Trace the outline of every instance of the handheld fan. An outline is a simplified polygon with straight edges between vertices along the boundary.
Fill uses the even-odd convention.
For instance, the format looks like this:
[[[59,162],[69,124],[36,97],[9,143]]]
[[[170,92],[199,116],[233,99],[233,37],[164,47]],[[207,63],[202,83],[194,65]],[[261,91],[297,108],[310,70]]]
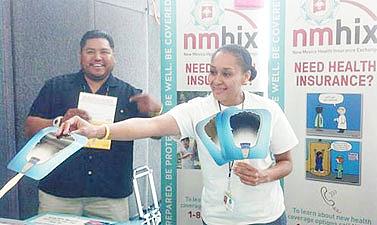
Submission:
[[[84,146],[87,142],[87,138],[77,134],[73,134],[59,138],[55,137],[56,127],[48,127],[41,130],[30,139],[26,144],[10,162],[7,168],[19,173],[9,181],[0,191],[0,198],[8,191],[25,175],[33,179],[38,180],[43,178],[70,156]]]
[[[207,149],[212,157],[219,166],[234,160],[251,159],[261,159],[266,157],[268,153],[270,138],[271,114],[266,109],[238,109],[234,107],[230,107],[212,116],[201,121],[197,124],[196,129],[200,139]]]

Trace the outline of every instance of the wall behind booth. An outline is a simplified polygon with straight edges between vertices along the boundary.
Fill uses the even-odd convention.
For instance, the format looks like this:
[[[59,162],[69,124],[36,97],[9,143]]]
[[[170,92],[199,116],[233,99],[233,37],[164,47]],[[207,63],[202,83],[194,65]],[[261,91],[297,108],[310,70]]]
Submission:
[[[160,96],[160,82],[156,82],[160,77],[160,69],[159,25],[150,14],[152,4],[147,0],[142,1],[98,0],[48,0],[44,1],[32,0],[27,1],[17,0],[0,0],[2,22],[0,32],[2,39],[0,65],[2,82],[0,88],[2,92],[0,98],[2,105],[0,109],[1,114],[0,171],[0,187],[15,174],[5,168],[9,161],[14,155],[27,141],[23,134],[23,124],[33,100],[46,80],[56,75],[74,72],[80,68],[79,61],[79,41],[81,37],[87,30],[96,29],[102,29],[107,31],[114,37],[116,64],[113,74],[129,83],[155,96]],[[37,181],[24,177],[14,189],[0,200],[0,217],[8,217],[25,219],[37,213]],[[156,182],[157,193],[160,193],[160,160],[153,160],[160,157],[160,144],[158,140],[147,139],[135,141],[134,162],[134,167],[148,164],[152,168]],[[144,180],[140,184],[143,197],[147,199],[145,204],[151,204],[151,196]],[[136,214],[136,207],[133,196],[130,200],[130,215]]]
[[[0,159],[0,184],[4,184],[13,173],[6,168],[7,163],[15,153],[15,143],[14,103],[13,99],[14,95],[12,65],[11,37],[10,32],[10,1],[0,0],[0,85]],[[17,191],[13,191],[8,194],[6,199],[0,199],[0,217],[6,215],[10,217],[18,216],[19,211],[18,208],[18,200],[17,202],[18,195]]]

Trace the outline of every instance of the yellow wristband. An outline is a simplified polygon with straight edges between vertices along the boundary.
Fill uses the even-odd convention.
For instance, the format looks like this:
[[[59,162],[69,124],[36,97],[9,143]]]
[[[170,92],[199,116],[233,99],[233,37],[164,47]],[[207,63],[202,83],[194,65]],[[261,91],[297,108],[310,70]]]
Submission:
[[[161,108],[159,112],[150,112],[149,115],[151,117],[155,117],[161,115],[163,111],[163,106],[161,106]]]
[[[100,139],[105,140],[109,140],[110,138],[110,136],[111,132],[110,134],[110,129],[109,125],[105,124],[102,125],[105,127],[105,136],[102,138]]]

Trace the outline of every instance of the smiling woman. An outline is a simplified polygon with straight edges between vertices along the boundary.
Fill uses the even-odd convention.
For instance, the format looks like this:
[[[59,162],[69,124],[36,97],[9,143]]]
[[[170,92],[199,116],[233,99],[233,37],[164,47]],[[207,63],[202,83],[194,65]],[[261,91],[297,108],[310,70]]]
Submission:
[[[173,136],[183,140],[188,137],[197,140],[197,147],[200,160],[204,187],[202,193],[202,216],[205,223],[212,224],[252,224],[257,223],[286,225],[284,198],[279,179],[289,174],[292,170],[291,151],[298,141],[287,119],[278,105],[273,101],[243,90],[242,86],[255,78],[256,72],[252,64],[252,59],[248,51],[243,47],[236,45],[223,45],[212,55],[208,80],[212,93],[206,97],[198,97],[176,106],[165,114],[151,118],[136,118],[126,120],[106,126],[95,126],[78,117],[74,117],[64,122],[56,135],[66,134],[72,131],[82,134],[90,138],[102,138],[110,136],[112,140],[131,140],[155,136]],[[264,150],[268,153],[265,157],[229,162],[219,166],[209,152],[205,145],[201,140],[195,127],[202,121],[230,107],[234,107],[241,111],[245,109],[262,109],[268,111],[271,115],[271,132],[266,132],[270,140]]]

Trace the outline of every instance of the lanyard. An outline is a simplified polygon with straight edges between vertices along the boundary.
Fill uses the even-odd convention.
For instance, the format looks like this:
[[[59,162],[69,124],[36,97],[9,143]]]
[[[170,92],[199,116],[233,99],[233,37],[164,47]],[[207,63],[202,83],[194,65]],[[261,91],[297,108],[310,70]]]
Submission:
[[[231,193],[231,182],[232,170],[234,163],[234,161],[232,161],[228,163],[228,179],[227,192]],[[243,98],[241,108],[242,111],[244,109],[244,105],[245,95],[243,92]],[[218,101],[217,101],[220,113],[222,111],[220,102]]]
[[[235,161],[232,161],[228,163],[228,172],[229,170],[228,175],[228,180],[227,191],[230,192],[231,192],[231,183],[232,169],[234,162]]]

